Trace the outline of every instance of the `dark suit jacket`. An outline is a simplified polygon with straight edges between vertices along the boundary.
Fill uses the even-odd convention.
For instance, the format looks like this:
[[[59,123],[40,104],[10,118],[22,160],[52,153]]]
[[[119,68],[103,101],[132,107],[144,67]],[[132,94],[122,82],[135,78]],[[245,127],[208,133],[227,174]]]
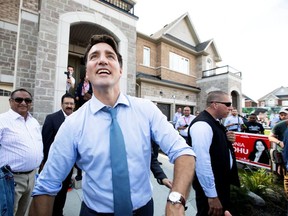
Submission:
[[[43,148],[44,153],[44,157],[43,161],[46,162],[51,144],[52,144],[57,133],[61,125],[64,121],[65,119],[65,117],[62,110],[60,110],[56,112],[48,115],[47,116],[43,125],[42,130]]]

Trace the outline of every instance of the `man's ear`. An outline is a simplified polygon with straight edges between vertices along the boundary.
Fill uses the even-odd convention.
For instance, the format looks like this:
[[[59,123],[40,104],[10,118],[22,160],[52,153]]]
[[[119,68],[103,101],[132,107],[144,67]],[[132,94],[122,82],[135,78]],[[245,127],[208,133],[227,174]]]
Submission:
[[[124,69],[120,68],[120,74],[122,75],[123,70]]]

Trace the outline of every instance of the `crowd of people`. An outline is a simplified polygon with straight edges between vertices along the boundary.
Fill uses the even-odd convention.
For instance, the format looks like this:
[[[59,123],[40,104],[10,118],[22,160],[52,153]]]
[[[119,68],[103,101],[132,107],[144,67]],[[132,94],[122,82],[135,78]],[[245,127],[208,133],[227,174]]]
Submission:
[[[121,216],[152,216],[154,209],[150,179],[150,169],[158,183],[170,188],[165,211],[165,215],[184,215],[187,199],[192,186],[196,193],[197,216],[212,215],[230,215],[230,185],[240,186],[236,161],[233,145],[235,141],[235,133],[244,130],[250,133],[263,133],[263,129],[255,120],[255,115],[250,114],[248,123],[240,120],[236,109],[232,107],[231,96],[222,91],[208,92],[205,110],[191,114],[191,108],[187,106],[178,109],[173,119],[173,125],[168,122],[166,117],[152,101],[127,95],[120,91],[120,81],[122,74],[122,57],[118,50],[118,45],[110,35],[93,35],[90,40],[85,53],[86,74],[76,88],[75,96],[71,94],[71,89],[75,88],[74,70],[73,66],[68,66],[67,85],[66,92],[61,99],[61,109],[47,116],[42,129],[37,121],[29,112],[32,106],[33,98],[30,92],[22,88],[14,90],[10,96],[10,110],[0,115],[0,177],[0,210],[4,216],[16,215],[22,216],[29,211],[30,216],[62,215],[73,167],[83,171],[82,187],[83,193],[80,216],[110,215]],[[174,175],[172,181],[167,178],[157,159],[158,150],[152,151],[158,145],[174,165]],[[277,132],[279,122],[272,133],[271,140],[283,148],[288,136],[282,125],[281,129],[282,137]],[[266,146],[258,141],[255,145],[255,153],[251,160],[256,161],[265,160],[256,152],[266,150]],[[81,106],[74,112],[77,100]],[[133,124],[127,124],[127,119],[133,119]],[[35,182],[36,171],[40,173]],[[223,125],[221,119],[227,120]],[[284,124],[287,128],[287,119]]]

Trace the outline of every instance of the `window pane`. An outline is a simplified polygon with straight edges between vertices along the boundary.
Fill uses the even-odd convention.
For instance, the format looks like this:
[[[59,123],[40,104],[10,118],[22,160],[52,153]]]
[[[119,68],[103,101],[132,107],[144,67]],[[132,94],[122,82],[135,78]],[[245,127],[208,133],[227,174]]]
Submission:
[[[144,47],[143,52],[143,65],[148,66],[150,66],[150,48],[146,47]]]
[[[186,74],[189,74],[189,59],[186,58],[171,52],[169,54],[169,67],[172,71],[173,70]]]

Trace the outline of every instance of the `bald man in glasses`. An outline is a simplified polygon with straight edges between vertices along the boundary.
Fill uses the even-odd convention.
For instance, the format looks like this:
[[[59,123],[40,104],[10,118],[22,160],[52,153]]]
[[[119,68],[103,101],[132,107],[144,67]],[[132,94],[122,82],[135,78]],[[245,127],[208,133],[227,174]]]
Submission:
[[[230,209],[230,183],[240,187],[240,185],[234,152],[232,144],[235,140],[235,134],[231,131],[227,131],[225,127],[220,122],[220,120],[227,117],[231,109],[231,98],[227,93],[220,91],[211,91],[207,97],[207,108],[194,119],[189,127],[189,135],[188,140],[192,141],[192,148],[197,155],[196,166],[196,174],[193,183],[193,187],[196,193],[197,216],[205,216],[209,215],[218,216],[222,216],[225,211]]]
[[[32,191],[34,185],[36,168],[38,168],[43,158],[43,146],[40,126],[38,122],[29,112],[32,105],[32,96],[30,92],[25,89],[20,88],[12,92],[9,99],[10,105],[10,109],[6,113],[0,114],[0,176],[5,176],[5,178],[0,178],[0,201],[1,205],[6,205],[7,203],[7,210],[10,214],[9,215],[23,216],[28,208]],[[1,211],[3,208],[0,206]],[[15,189],[14,186],[14,181],[15,183]]]

